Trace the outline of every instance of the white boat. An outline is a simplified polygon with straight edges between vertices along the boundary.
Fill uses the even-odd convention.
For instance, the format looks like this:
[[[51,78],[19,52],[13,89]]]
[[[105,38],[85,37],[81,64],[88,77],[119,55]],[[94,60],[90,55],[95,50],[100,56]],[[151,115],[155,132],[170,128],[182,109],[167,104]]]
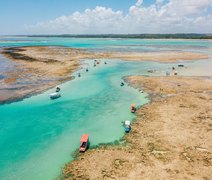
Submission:
[[[127,120],[124,122],[125,126],[130,126],[131,122]]]
[[[52,99],[56,99],[62,96],[57,92],[54,93],[50,94],[50,98]]]
[[[130,127],[131,122],[127,120],[124,122],[124,128],[126,133],[129,133],[131,129],[131,125]]]

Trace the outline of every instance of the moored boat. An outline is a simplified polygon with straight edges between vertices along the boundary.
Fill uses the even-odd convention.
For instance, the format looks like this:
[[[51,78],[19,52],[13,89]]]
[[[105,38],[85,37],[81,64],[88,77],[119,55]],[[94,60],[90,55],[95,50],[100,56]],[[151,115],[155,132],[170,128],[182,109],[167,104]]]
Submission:
[[[120,86],[124,86],[124,82],[121,82]]]
[[[62,96],[57,92],[54,93],[50,94],[50,98],[52,99],[56,99]]]
[[[148,73],[153,73],[155,71],[153,70],[147,70]]]
[[[131,113],[135,113],[136,112],[136,108],[135,104],[132,104],[131,107]]]
[[[124,122],[124,129],[126,133],[129,133],[131,129],[131,122],[127,120]]]
[[[56,92],[59,92],[61,90],[59,86],[56,87]]]
[[[183,64],[179,64],[178,67],[184,67],[184,65]]]
[[[79,151],[81,152],[85,152],[87,149],[89,145],[89,135],[87,134],[83,134],[80,140],[80,146]]]

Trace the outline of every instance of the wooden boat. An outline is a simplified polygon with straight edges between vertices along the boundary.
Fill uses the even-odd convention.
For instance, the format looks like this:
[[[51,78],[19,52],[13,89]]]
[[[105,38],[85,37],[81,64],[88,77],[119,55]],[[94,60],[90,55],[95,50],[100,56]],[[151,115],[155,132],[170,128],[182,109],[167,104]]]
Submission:
[[[129,133],[131,129],[131,122],[127,120],[124,122],[124,129],[126,133]]]
[[[136,112],[136,108],[135,104],[132,104],[131,107],[131,113],[135,113]]]
[[[87,134],[83,134],[80,140],[80,146],[79,151],[81,152],[85,152],[87,149],[89,145],[89,135]]]
[[[120,86],[124,86],[124,82],[121,82]]]
[[[62,96],[57,92],[54,93],[50,94],[50,98],[52,99],[56,99]]]

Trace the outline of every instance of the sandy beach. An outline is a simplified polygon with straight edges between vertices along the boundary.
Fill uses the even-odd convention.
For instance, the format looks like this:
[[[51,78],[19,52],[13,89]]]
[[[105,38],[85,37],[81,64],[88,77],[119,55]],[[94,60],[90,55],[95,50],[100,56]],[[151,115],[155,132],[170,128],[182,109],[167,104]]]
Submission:
[[[212,163],[212,145],[211,141],[212,133],[211,125],[212,115],[212,81],[211,77],[154,77],[132,76],[125,79],[134,87],[143,90],[149,94],[151,102],[138,110],[136,121],[133,123],[131,132],[123,137],[126,141],[125,145],[111,146],[100,146],[99,148],[90,150],[78,157],[76,161],[66,165],[63,171],[64,176],[60,179],[132,179],[136,180],[145,179],[211,179]]]
[[[0,104],[13,102],[14,101],[19,100],[44,91],[66,81],[72,79],[71,74],[80,67],[80,60],[87,59],[92,59],[90,60],[99,59],[118,59],[138,61],[148,61],[146,60],[154,61],[156,60],[160,62],[174,62],[178,60],[188,60],[207,59],[209,55],[205,54],[186,52],[163,52],[141,53],[129,53],[112,52],[110,53],[106,52],[96,53],[89,51],[85,49],[81,49],[61,47],[54,47],[37,46],[35,47],[17,47],[7,48],[3,49],[2,54],[7,58],[12,61],[16,62],[16,69],[11,72],[7,72],[7,78],[1,80],[1,94],[3,94],[0,98]]]

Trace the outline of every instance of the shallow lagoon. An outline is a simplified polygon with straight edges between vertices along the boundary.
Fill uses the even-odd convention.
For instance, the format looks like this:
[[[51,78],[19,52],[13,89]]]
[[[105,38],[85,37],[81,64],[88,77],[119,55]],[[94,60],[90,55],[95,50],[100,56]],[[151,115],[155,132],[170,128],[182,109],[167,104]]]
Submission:
[[[148,102],[147,95],[129,86],[120,87],[120,81],[124,76],[133,75],[153,75],[147,73],[147,69],[156,69],[156,75],[165,74],[166,70],[171,68],[175,64],[151,62],[131,62],[116,60],[105,60],[109,63],[106,65],[102,63],[94,68],[92,62],[86,61],[82,62],[84,68],[78,71],[83,75],[61,85],[62,91],[62,98],[52,101],[49,98],[49,94],[55,90],[53,89],[39,95],[34,96],[25,100],[7,105],[0,106],[0,179],[19,179],[23,180],[28,179],[53,179],[59,175],[64,164],[72,159],[71,154],[79,145],[79,140],[83,132],[90,134],[91,145],[95,145],[102,143],[112,142],[119,139],[124,135],[124,131],[121,122],[128,119],[131,120],[136,117],[130,113],[129,109],[131,103],[135,103],[139,106]],[[85,40],[75,40],[68,45],[68,40],[64,40],[64,42],[58,43],[58,39],[52,39],[48,42],[43,40],[33,42],[14,42],[6,43],[7,46],[14,45],[64,45],[80,47],[86,47],[86,46]],[[197,69],[200,70],[210,63],[207,59],[206,61],[185,62],[186,67],[178,71],[182,75],[195,75]],[[110,39],[103,47],[103,41],[96,39],[88,42],[87,47],[100,46],[100,47],[113,48],[114,42],[116,48],[120,48],[120,39],[113,42]],[[205,45],[204,52],[209,48],[207,41],[203,43],[198,41],[186,41],[183,46],[195,47],[193,50],[201,44]],[[120,49],[127,49],[128,45],[139,43],[139,40],[125,40],[121,43],[126,44]],[[160,44],[159,40],[153,41],[149,40],[142,43],[146,43],[144,47],[148,49],[147,43],[155,50],[156,46],[152,44]],[[174,43],[163,41],[167,44],[167,48]],[[202,70],[199,75],[204,76],[206,71]],[[89,72],[85,73],[85,67],[89,67]],[[138,49],[145,52],[139,44]],[[4,43],[0,43],[2,47]]]
[[[85,69],[80,70],[82,77],[70,81],[61,85],[62,93],[62,98],[53,101],[49,99],[49,94],[55,90],[50,90],[40,95],[34,96],[23,101],[7,105],[1,106],[0,111],[1,120],[0,125],[1,129],[0,134],[0,153],[1,157],[0,166],[1,167],[0,174],[0,179],[39,179],[51,179],[55,177],[59,174],[62,167],[67,161],[71,160],[71,154],[79,145],[79,140],[82,133],[90,133],[91,145],[96,145],[102,143],[112,142],[119,139],[124,133],[121,122],[127,119],[131,120],[135,117],[130,112],[130,104],[135,103],[141,105],[147,102],[146,95],[128,86],[120,87],[121,78],[125,75],[133,74],[134,70],[141,71],[136,63],[124,63],[120,61],[115,62],[109,61],[107,65],[102,64],[97,67],[93,67],[86,63],[85,66],[89,66],[90,71],[86,74]],[[143,64],[144,70],[148,66]]]

